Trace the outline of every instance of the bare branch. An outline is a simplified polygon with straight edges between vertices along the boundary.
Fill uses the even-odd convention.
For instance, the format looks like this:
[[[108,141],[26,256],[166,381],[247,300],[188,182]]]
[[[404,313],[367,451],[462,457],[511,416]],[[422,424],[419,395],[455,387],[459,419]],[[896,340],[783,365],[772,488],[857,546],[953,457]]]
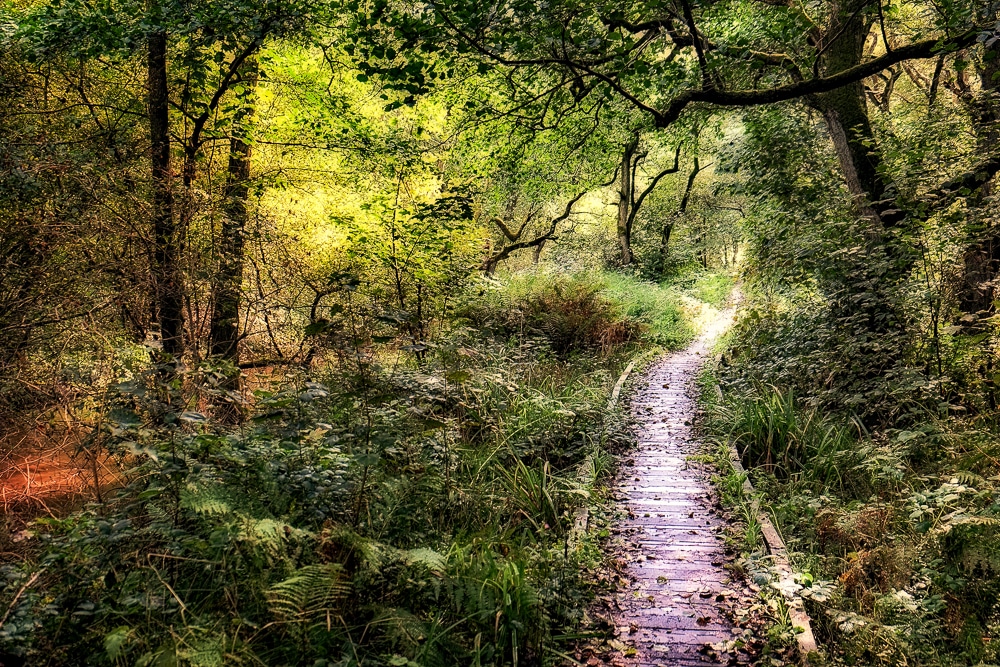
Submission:
[[[682,146],[678,145],[676,149],[674,162],[672,166],[659,172],[651,181],[645,189],[634,202],[629,217],[631,223],[634,220],[644,201],[647,197],[655,188],[660,180],[665,176],[679,171],[679,159]]]

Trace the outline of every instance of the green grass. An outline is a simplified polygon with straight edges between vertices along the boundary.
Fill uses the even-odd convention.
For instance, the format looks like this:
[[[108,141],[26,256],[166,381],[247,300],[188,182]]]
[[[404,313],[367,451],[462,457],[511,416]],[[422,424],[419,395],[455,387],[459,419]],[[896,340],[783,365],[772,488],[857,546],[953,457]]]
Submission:
[[[685,313],[680,291],[674,287],[642,280],[633,276],[615,273],[607,273],[602,276],[603,284],[602,294],[619,305],[625,315],[638,321],[647,327],[647,339],[670,350],[681,346],[693,338],[695,331],[689,316]]]
[[[696,298],[716,308],[722,308],[727,302],[732,292],[734,285],[734,281],[730,274],[722,272],[706,272],[698,275],[693,284],[689,289],[690,293]]]

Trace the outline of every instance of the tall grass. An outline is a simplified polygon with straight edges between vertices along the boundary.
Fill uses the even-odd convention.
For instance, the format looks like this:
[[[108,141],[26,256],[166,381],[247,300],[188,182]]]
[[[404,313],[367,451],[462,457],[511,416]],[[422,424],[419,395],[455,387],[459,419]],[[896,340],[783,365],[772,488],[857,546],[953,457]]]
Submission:
[[[715,408],[712,415],[713,427],[723,434],[738,451],[744,464],[748,467],[762,469],[784,479],[800,474],[811,480],[828,484],[843,485],[841,454],[852,451],[857,439],[854,431],[813,409],[800,407],[793,391],[767,387],[756,393],[733,396]]]
[[[537,272],[519,274],[488,284],[481,295],[458,310],[459,314],[476,326],[510,335],[535,336],[546,341],[554,352],[563,356],[575,352],[598,352],[609,355],[635,345],[651,343],[672,349],[689,341],[695,333],[689,314],[684,311],[682,294],[679,290],[624,274],[595,271],[567,276]]]
[[[1000,567],[1000,517],[996,507],[998,446],[995,432],[973,429],[955,419],[930,421],[907,429],[870,433],[857,421],[829,415],[801,403],[793,391],[758,384],[752,392],[733,394],[720,401],[708,400],[709,428],[728,444],[735,444],[755,479],[763,509],[771,515],[786,539],[821,641],[835,664],[943,666],[963,664],[995,664],[1000,654],[994,643]],[[731,474],[718,479],[725,502],[743,516],[747,531],[742,542],[750,549],[758,540],[740,497],[741,477]],[[748,571],[754,567],[752,554],[745,560]]]
[[[625,315],[647,326],[646,340],[671,349],[681,346],[691,340],[695,333],[690,317],[685,313],[680,291],[674,287],[639,279],[633,276],[616,273],[608,273],[603,276],[602,294],[619,305]]]

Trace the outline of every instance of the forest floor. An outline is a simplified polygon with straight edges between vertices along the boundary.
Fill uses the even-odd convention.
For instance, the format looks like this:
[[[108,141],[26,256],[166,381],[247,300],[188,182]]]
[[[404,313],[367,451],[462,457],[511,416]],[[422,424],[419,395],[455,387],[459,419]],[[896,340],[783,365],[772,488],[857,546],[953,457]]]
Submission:
[[[616,490],[620,519],[614,522],[611,545],[620,574],[616,594],[602,603],[616,639],[609,641],[603,651],[595,651],[602,661],[637,667],[719,664],[752,664],[759,640],[759,623],[747,613],[756,606],[756,587],[742,579],[734,550],[726,545],[725,536],[730,523],[711,481],[712,466],[692,460],[705,449],[696,431],[697,407],[696,380],[715,340],[731,323],[731,312],[726,311],[705,322],[703,335],[686,349],[666,355],[648,368],[630,404],[638,443],[623,463]]]
[[[84,436],[75,430],[60,430],[54,434],[45,433],[43,429],[28,427],[13,430],[0,438],[0,507],[8,521],[8,528],[21,529],[34,517],[63,515],[70,509],[97,495],[94,482],[95,473],[102,488],[117,482],[117,475],[106,455],[100,455],[96,461],[79,449]]]

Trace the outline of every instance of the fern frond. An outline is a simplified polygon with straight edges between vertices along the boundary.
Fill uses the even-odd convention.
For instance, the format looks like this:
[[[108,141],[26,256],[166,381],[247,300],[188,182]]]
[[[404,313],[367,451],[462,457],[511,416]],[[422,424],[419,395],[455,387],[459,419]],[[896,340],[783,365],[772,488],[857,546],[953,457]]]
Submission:
[[[266,593],[266,597],[270,611],[279,621],[308,628],[329,624],[330,615],[337,607],[339,602],[347,598],[351,591],[350,584],[344,576],[342,567],[337,564],[320,564],[301,568],[288,578],[272,586]]]
[[[228,500],[219,488],[213,487],[206,488],[200,487],[189,487],[181,490],[181,506],[197,514],[213,516],[221,516],[231,512],[232,508]]]
[[[415,548],[417,549],[404,550],[400,553],[407,565],[422,565],[432,572],[437,573],[442,573],[446,567],[446,560],[443,555],[429,548]]]
[[[960,471],[954,474],[955,481],[960,484],[971,487],[980,488],[987,482],[983,477],[970,471]]]
[[[952,525],[972,525],[990,527],[996,527],[1000,526],[1000,518],[977,515],[963,517],[952,522]]]

